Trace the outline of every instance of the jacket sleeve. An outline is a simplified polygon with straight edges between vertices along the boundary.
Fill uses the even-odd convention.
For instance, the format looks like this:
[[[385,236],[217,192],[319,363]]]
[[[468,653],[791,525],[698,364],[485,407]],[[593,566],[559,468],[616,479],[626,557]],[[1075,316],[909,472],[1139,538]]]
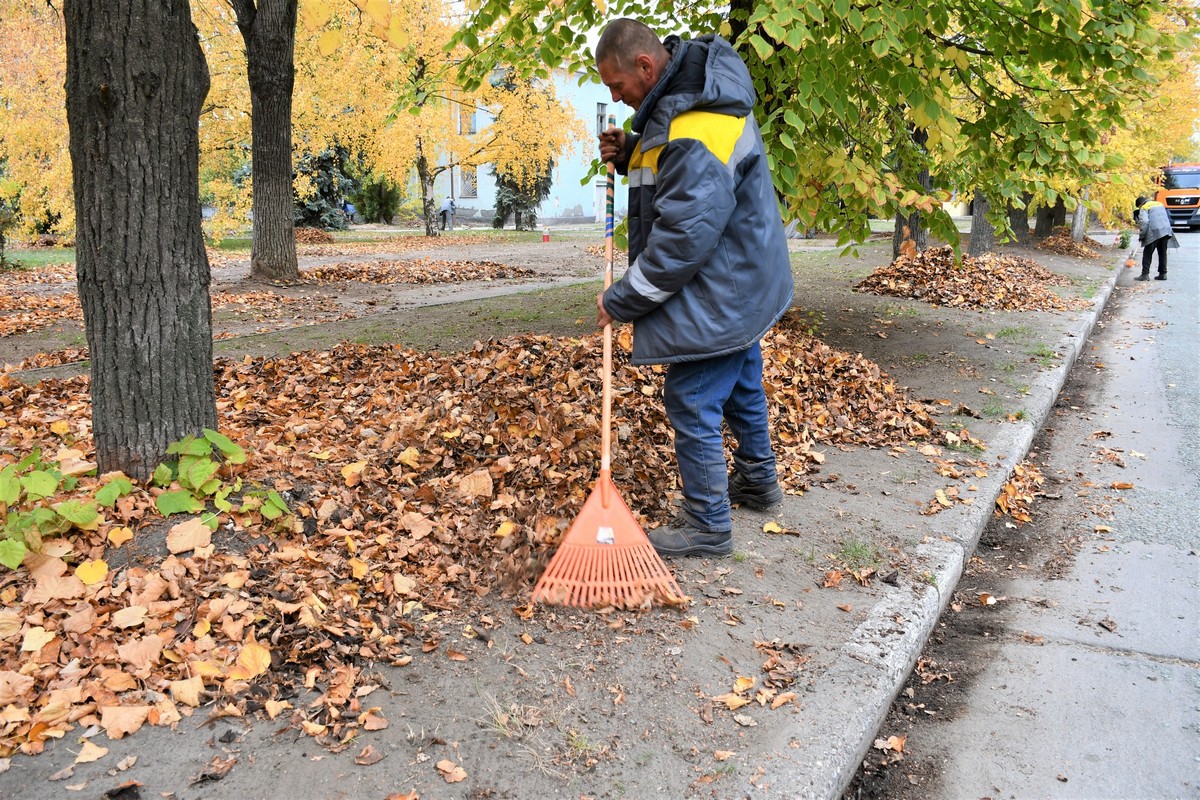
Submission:
[[[712,256],[718,245],[736,205],[733,175],[702,143],[694,139],[680,139],[669,142],[659,160],[654,201],[655,217],[644,248],[619,281],[608,289],[604,297],[605,309],[618,321],[631,322],[654,310],[686,285]]]

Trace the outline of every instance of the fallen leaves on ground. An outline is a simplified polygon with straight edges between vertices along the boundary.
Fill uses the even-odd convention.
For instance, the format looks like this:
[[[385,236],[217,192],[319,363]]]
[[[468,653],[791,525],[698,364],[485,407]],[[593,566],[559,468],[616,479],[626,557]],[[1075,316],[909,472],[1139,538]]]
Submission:
[[[1006,514],[1019,524],[1032,523],[1032,503],[1044,481],[1044,477],[1037,465],[1027,459],[1014,466],[1013,470],[996,499],[994,515],[998,517]]]
[[[414,651],[439,651],[445,625],[460,624],[475,598],[499,589],[524,594],[595,483],[600,458],[601,336],[579,338],[526,335],[479,343],[469,352],[444,356],[388,347],[350,345],[288,358],[221,360],[215,367],[221,429],[252,454],[245,465],[227,465],[225,479],[272,487],[286,497],[295,514],[291,532],[267,537],[261,515],[235,512],[207,542],[194,523],[163,520],[145,486],[119,499],[90,532],[77,530],[0,581],[0,739],[0,757],[19,750],[34,754],[75,726],[100,725],[112,739],[131,734],[143,724],[171,726],[204,702],[219,716],[280,715],[330,748],[346,748],[361,730],[383,725],[364,702],[377,687],[372,664],[410,664]],[[802,316],[786,317],[764,342],[764,374],[784,487],[797,492],[820,462],[819,446],[889,446],[942,437],[928,411],[864,356],[840,352],[807,335]],[[613,477],[645,527],[669,517],[676,478],[670,432],[661,404],[663,368],[629,364],[630,331],[625,327],[616,336]],[[88,382],[85,376],[28,386],[0,373],[0,464],[31,451],[59,452],[67,434],[81,464],[92,452]],[[778,645],[773,659],[759,703],[775,703],[800,657]],[[487,644],[477,638],[445,651],[450,660]],[[122,554],[158,536],[159,545],[131,558]],[[95,492],[100,479],[83,475],[76,491]]]
[[[1070,281],[1024,257],[989,253],[977,258],[965,257],[956,265],[952,248],[942,246],[899,257],[888,266],[878,268],[856,286],[856,290],[870,293],[918,299],[937,305],[961,308],[1026,311],[1079,309],[1091,306],[1091,302],[1082,298],[1064,298],[1053,293],[1048,287],[1054,285],[1070,285]]]
[[[491,261],[417,259],[412,261],[382,260],[363,262],[341,262],[316,266],[301,270],[301,281],[310,284],[325,284],[351,281],[378,284],[427,284],[528,277],[536,274],[531,269],[507,265]]]
[[[1085,237],[1084,242],[1076,242],[1072,237],[1070,229],[1066,227],[1060,227],[1036,244],[1039,249],[1059,254],[1084,258],[1098,258],[1099,252],[1094,241]]]

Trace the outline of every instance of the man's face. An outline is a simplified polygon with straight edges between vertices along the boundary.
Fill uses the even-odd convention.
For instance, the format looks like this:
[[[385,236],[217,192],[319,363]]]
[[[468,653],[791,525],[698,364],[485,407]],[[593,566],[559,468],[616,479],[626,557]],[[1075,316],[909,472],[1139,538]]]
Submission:
[[[658,76],[653,60],[647,55],[638,55],[631,69],[623,69],[614,63],[614,59],[607,59],[597,64],[597,68],[604,85],[609,88],[614,102],[623,102],[636,111],[640,106],[657,81]]]

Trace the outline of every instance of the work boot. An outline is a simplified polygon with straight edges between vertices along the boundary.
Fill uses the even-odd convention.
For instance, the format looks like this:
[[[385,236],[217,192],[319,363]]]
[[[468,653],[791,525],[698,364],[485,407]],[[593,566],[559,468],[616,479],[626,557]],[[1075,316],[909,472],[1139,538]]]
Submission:
[[[1149,280],[1149,271],[1145,270],[1138,275],[1135,279],[1137,281],[1145,281]]]
[[[728,485],[731,505],[743,505],[756,510],[766,510],[782,501],[783,493],[777,481],[759,484],[751,484],[739,471],[735,470],[730,474]]]
[[[1166,271],[1162,271],[1157,274],[1155,279],[1158,280],[1163,281],[1167,280],[1167,275]]]
[[[729,555],[733,549],[732,531],[711,532],[699,530],[687,515],[681,512],[665,526],[649,531],[647,535],[658,554],[665,557],[724,556]]]

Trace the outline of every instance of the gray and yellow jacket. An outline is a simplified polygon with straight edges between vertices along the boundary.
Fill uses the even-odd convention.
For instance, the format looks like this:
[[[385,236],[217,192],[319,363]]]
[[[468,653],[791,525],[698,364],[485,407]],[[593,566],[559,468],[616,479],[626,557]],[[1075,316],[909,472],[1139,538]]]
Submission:
[[[623,156],[615,161],[617,170],[629,177],[629,269],[604,294],[604,307],[616,321],[634,322],[634,364],[690,361],[728,354],[748,347],[760,340],[791,305],[793,284],[785,235],[761,137],[752,113],[756,95],[744,63],[725,39],[710,35],[686,42],[672,35],[663,43],[672,54],[666,69],[633,118]]]

